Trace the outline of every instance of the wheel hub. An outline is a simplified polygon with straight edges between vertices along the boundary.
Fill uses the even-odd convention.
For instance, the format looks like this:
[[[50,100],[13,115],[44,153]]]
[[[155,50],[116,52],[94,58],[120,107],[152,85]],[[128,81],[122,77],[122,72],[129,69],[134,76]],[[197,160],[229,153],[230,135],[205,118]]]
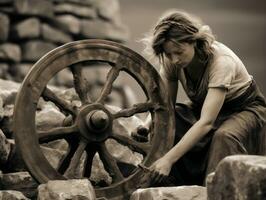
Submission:
[[[81,110],[77,118],[77,123],[80,130],[81,135],[87,139],[87,140],[95,142],[101,142],[107,139],[111,132],[112,128],[112,117],[109,111],[100,104],[96,104],[92,105],[89,105],[82,109]]]
[[[95,110],[86,115],[85,119],[87,127],[91,130],[99,131],[103,131],[108,127],[109,123],[109,118],[107,114],[102,110]]]

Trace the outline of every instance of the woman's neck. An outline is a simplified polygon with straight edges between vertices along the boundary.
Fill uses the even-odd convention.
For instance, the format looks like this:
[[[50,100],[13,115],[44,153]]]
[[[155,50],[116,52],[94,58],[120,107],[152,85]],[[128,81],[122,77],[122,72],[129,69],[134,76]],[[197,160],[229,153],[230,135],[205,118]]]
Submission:
[[[207,62],[202,60],[207,60],[200,57],[203,57],[199,55],[197,51],[195,51],[195,54],[192,60],[189,65],[185,68],[188,74],[192,80],[190,81],[194,81],[193,82],[199,78],[201,77],[204,72],[207,65]]]

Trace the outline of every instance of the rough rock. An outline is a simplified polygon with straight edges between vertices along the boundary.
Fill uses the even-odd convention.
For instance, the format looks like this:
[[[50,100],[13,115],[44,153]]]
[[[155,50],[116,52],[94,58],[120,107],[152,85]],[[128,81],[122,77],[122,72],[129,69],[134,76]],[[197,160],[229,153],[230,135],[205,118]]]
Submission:
[[[0,190],[2,190],[2,182],[3,174],[1,170],[0,171]]]
[[[4,133],[5,134],[7,138],[12,138],[13,132],[13,117],[12,119],[13,115],[14,105],[11,104],[3,106],[4,110],[1,122],[1,128]]]
[[[130,200],[160,200],[164,199],[171,200],[207,200],[207,194],[206,189],[205,187],[197,186],[181,186],[177,187],[161,187],[155,188],[139,189],[134,192],[133,193],[130,198]]]
[[[14,190],[22,192],[26,197],[30,198],[36,195],[36,189],[38,186],[37,182],[34,180],[28,172],[15,172],[17,173],[13,173],[3,174],[2,182],[2,186],[4,190]]]
[[[126,29],[121,24],[120,26],[109,23],[103,20],[97,20],[91,21],[93,20],[87,20],[83,19],[81,22],[81,35],[86,38],[93,38],[108,39],[118,41],[126,41],[128,37],[128,33]]]
[[[71,199],[80,200],[92,200],[96,199],[95,193],[93,188],[89,180],[85,179],[76,179],[74,180],[62,180],[50,181],[49,180],[47,184],[41,184],[38,188],[38,200],[52,200],[50,199],[57,200],[67,200]]]
[[[38,18],[34,17],[23,20],[14,26],[12,28],[11,35],[12,33],[12,38],[15,40],[25,39],[36,38],[40,36],[41,30],[40,20]]]
[[[227,157],[220,162],[213,176],[207,179],[207,183],[208,197],[211,200],[248,200],[257,200],[266,199],[266,156],[236,155]]]
[[[0,63],[0,78],[4,78],[4,79],[8,78],[8,71],[9,65],[5,63]]]
[[[94,4],[94,1],[96,0],[53,0],[54,2],[59,3],[67,2],[70,3],[74,3],[78,5],[91,6],[95,5]]]
[[[58,169],[60,165],[60,164],[65,157],[68,149],[68,143],[64,140],[57,140],[47,143],[41,145],[41,149],[44,155],[48,161],[54,169]]]
[[[18,90],[20,86],[21,85],[12,81],[0,79],[0,97],[2,98],[4,106],[10,104],[14,104],[16,95]]]
[[[10,154],[11,149],[11,145],[6,138],[6,137],[0,128],[0,167],[6,163]]]
[[[0,60],[8,61],[12,62],[16,62],[14,63],[21,61],[21,50],[19,45],[11,43],[5,43],[0,45]]]
[[[1,122],[4,116],[4,107],[3,100],[0,96],[0,122]]]
[[[34,64],[26,63],[18,63],[12,66],[13,70],[14,68],[14,73],[12,74],[13,80],[15,80],[17,82],[22,82],[25,77],[28,73],[33,65]]]
[[[4,42],[5,41],[8,39],[9,30],[10,26],[10,21],[7,15],[6,15],[2,13],[0,13],[0,28],[1,26],[0,33],[0,42]]]
[[[73,40],[71,36],[62,31],[61,30],[51,26],[48,24],[42,24],[41,28],[42,32],[42,36],[45,40],[60,44],[63,44],[69,42]]]
[[[65,119],[65,115],[57,109],[56,109],[54,105],[50,104],[45,104],[42,108],[42,110],[36,113],[36,124],[37,130],[48,130],[55,127],[61,127],[64,119]]]
[[[33,0],[16,0],[14,1],[15,11],[19,14],[29,16],[38,16],[47,18],[51,18],[54,16],[53,9],[53,5],[51,1],[43,0],[37,0],[39,1]]]
[[[72,14],[78,17],[89,18],[91,19],[96,18],[96,13],[95,9],[91,7],[87,7],[85,6],[72,3],[62,3],[55,6],[54,9],[55,14]]]
[[[22,60],[25,61],[30,61],[34,62],[41,58],[43,56],[48,52],[53,49],[56,48],[56,45],[50,42],[46,42],[41,40],[32,40],[23,44],[22,47],[23,52],[22,56]]]
[[[72,34],[79,34],[80,32],[80,23],[81,23],[79,19],[76,17],[72,15],[68,14],[64,15],[61,15],[56,17],[56,20],[61,24],[63,29],[68,32]]]
[[[106,146],[108,150],[113,156],[113,157],[122,162],[134,165],[134,166],[138,166],[142,161],[143,160],[143,156],[140,153],[134,152],[131,150],[126,146],[120,144],[116,141],[112,139],[108,139],[106,142]]]
[[[104,166],[100,158],[98,153],[96,153],[93,159],[91,173],[90,179],[94,184],[95,185],[101,185],[106,186],[111,184],[112,183],[112,179],[109,174],[104,168]]]
[[[3,200],[30,200],[30,199],[24,196],[23,193],[19,192],[20,191],[10,190],[2,190],[4,191],[0,191],[0,199]]]
[[[6,173],[22,172],[27,171],[27,170],[26,166],[22,158],[20,151],[16,148],[15,141],[14,139],[8,139],[8,141],[11,145],[11,150],[9,158],[5,165],[3,166],[5,170],[5,174]]]
[[[99,1],[95,1],[96,6],[98,13],[98,15],[102,18],[107,20],[110,21],[114,22],[116,24],[121,24],[120,8],[119,1],[117,0],[111,0],[113,1],[107,0],[101,0]],[[107,5],[109,6],[106,6]]]

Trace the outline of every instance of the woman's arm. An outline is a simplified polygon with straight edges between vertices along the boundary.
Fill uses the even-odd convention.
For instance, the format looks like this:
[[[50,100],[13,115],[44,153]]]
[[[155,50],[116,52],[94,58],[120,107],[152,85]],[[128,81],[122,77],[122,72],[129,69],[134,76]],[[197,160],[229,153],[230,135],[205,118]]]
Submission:
[[[151,169],[155,171],[157,174],[168,175],[170,171],[173,164],[174,163],[194,146],[198,142],[211,130],[212,126],[216,119],[224,102],[226,91],[225,89],[217,88],[210,88],[206,97],[201,111],[201,115],[199,120],[192,126],[178,143],[168,152],[160,159],[155,162],[152,166]]]

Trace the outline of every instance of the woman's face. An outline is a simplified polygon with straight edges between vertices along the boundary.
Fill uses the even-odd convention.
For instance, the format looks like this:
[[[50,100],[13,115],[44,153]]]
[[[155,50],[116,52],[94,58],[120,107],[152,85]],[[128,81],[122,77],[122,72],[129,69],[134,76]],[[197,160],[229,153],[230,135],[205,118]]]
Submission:
[[[174,64],[180,68],[184,68],[188,66],[188,65],[192,60],[195,54],[194,44],[185,42],[175,43],[172,41],[166,41],[163,45],[163,46],[165,57],[171,62],[169,63]]]

